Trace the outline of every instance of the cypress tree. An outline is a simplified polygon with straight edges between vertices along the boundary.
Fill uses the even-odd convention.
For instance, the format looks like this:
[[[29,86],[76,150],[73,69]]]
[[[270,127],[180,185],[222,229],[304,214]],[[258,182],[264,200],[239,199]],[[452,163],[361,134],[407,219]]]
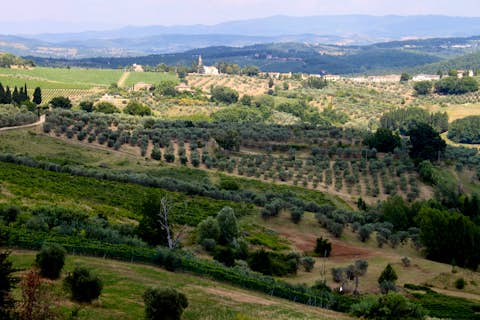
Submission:
[[[20,87],[18,95],[18,104],[22,104],[20,103],[24,101],[24,96],[25,96],[23,87]]]
[[[41,104],[42,100],[42,94],[41,89],[40,87],[36,87],[33,94],[33,102],[38,105]]]
[[[2,84],[0,82],[0,104],[2,104],[6,103],[5,100],[5,90]]]
[[[25,99],[21,101],[31,100],[30,99],[28,95],[28,91],[26,83],[24,85],[24,97]]]
[[[9,104],[12,103],[12,97],[11,92],[9,86],[6,87],[5,98],[5,104]]]
[[[19,101],[20,98],[18,89],[15,85],[11,98],[13,104],[14,103],[18,105],[22,101]]]

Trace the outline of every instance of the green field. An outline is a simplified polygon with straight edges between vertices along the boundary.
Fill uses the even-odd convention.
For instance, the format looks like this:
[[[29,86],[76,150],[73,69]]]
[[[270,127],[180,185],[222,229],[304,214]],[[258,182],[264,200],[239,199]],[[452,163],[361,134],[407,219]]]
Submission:
[[[165,80],[178,81],[176,74],[171,73],[149,72],[130,72],[124,83],[124,87],[130,87],[137,83],[142,82],[153,84],[157,84]]]
[[[12,69],[0,68],[1,83],[10,84],[6,81],[11,81],[11,83],[18,83],[23,84],[26,80],[29,87],[37,86],[55,89],[59,88],[72,89],[83,89],[101,86],[105,87],[117,82],[123,72],[122,70],[104,69],[86,69],[74,68],[70,69],[37,67],[31,70]]]
[[[322,309],[297,304],[265,295],[236,288],[204,278],[182,273],[173,273],[150,266],[124,263],[111,260],[73,256],[68,256],[63,273],[73,270],[76,265],[89,267],[100,276],[104,284],[104,289],[99,301],[91,305],[82,305],[77,319],[119,320],[136,319],[142,319],[144,313],[142,295],[147,288],[152,286],[161,287],[171,286],[187,295],[189,306],[184,312],[183,319],[247,320],[252,319],[341,319],[350,319],[346,315]],[[69,315],[76,305],[69,302],[61,286],[61,280],[50,282],[49,286],[57,303],[61,304],[62,314]],[[17,251],[11,256],[15,267],[24,270],[29,268],[34,262],[34,252]],[[17,289],[16,295],[18,298],[20,293]]]

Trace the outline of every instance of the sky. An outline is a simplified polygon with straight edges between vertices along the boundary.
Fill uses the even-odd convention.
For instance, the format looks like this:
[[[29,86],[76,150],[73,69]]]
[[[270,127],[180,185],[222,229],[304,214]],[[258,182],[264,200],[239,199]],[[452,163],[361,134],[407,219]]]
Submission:
[[[436,14],[455,16],[480,16],[480,0],[294,0],[149,0],[22,0],[22,7],[21,14],[13,14],[18,11],[18,1],[6,1],[1,5],[0,26],[1,33],[19,34],[24,33],[30,34],[46,32],[64,32],[94,30],[106,30],[129,25],[141,26],[146,25],[170,25],[215,24],[227,21],[266,17],[274,15],[309,16],[318,15],[353,14],[386,15],[390,14],[403,15],[413,15]],[[3,13],[11,11],[11,15]]]

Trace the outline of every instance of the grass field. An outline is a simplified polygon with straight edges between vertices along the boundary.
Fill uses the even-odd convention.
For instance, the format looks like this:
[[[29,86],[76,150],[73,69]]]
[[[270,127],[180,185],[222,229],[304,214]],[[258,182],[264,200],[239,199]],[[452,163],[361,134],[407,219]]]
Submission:
[[[54,87],[49,87],[52,88],[78,88],[79,89],[98,86],[108,86],[113,83],[116,83],[123,73],[123,70],[103,69],[87,69],[73,68],[69,69],[37,67],[31,70],[13,69],[0,68],[0,75],[5,75],[19,79],[16,81],[23,81],[27,80],[32,81],[42,81],[45,86],[41,86],[43,88],[48,88],[46,85],[49,83]],[[69,85],[73,87],[65,87],[65,85]],[[64,86],[59,86],[60,82]]]
[[[90,305],[82,305],[77,319],[117,320],[142,319],[144,312],[142,294],[148,287],[166,287],[171,286],[187,295],[189,302],[189,306],[185,311],[182,319],[226,320],[275,319],[283,320],[292,319],[350,319],[346,315],[322,309],[304,306],[258,293],[247,291],[203,278],[187,274],[173,273],[151,266],[131,264],[109,260],[76,256],[68,256],[63,273],[73,270],[76,265],[86,266],[98,274],[104,283],[104,287],[100,300]],[[55,302],[61,305],[62,314],[69,315],[75,307],[74,303],[69,302],[61,286],[61,279],[48,284],[54,294]],[[29,268],[34,262],[35,253],[27,251],[15,251],[12,256],[15,267],[24,270]],[[15,296],[19,296],[18,289]]]

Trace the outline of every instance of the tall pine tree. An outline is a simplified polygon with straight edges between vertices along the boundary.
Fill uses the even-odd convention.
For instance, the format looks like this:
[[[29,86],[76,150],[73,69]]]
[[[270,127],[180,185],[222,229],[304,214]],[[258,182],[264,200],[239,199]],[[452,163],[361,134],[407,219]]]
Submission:
[[[40,87],[36,87],[33,94],[33,102],[38,105],[41,104],[42,100],[42,94],[41,89]]]
[[[11,104],[12,102],[12,96],[11,91],[9,87],[9,86],[6,87],[5,96],[5,100],[4,100],[6,104]]]
[[[24,94],[23,98],[25,99],[22,99],[22,103],[24,101],[29,101],[30,99],[28,95],[28,91],[26,83],[24,85]]]
[[[0,104],[2,104],[6,103],[5,100],[5,90],[2,84],[0,82]]]
[[[12,99],[12,103],[19,105],[21,101],[20,100],[20,96],[17,86],[15,86],[13,91],[11,101]]]

